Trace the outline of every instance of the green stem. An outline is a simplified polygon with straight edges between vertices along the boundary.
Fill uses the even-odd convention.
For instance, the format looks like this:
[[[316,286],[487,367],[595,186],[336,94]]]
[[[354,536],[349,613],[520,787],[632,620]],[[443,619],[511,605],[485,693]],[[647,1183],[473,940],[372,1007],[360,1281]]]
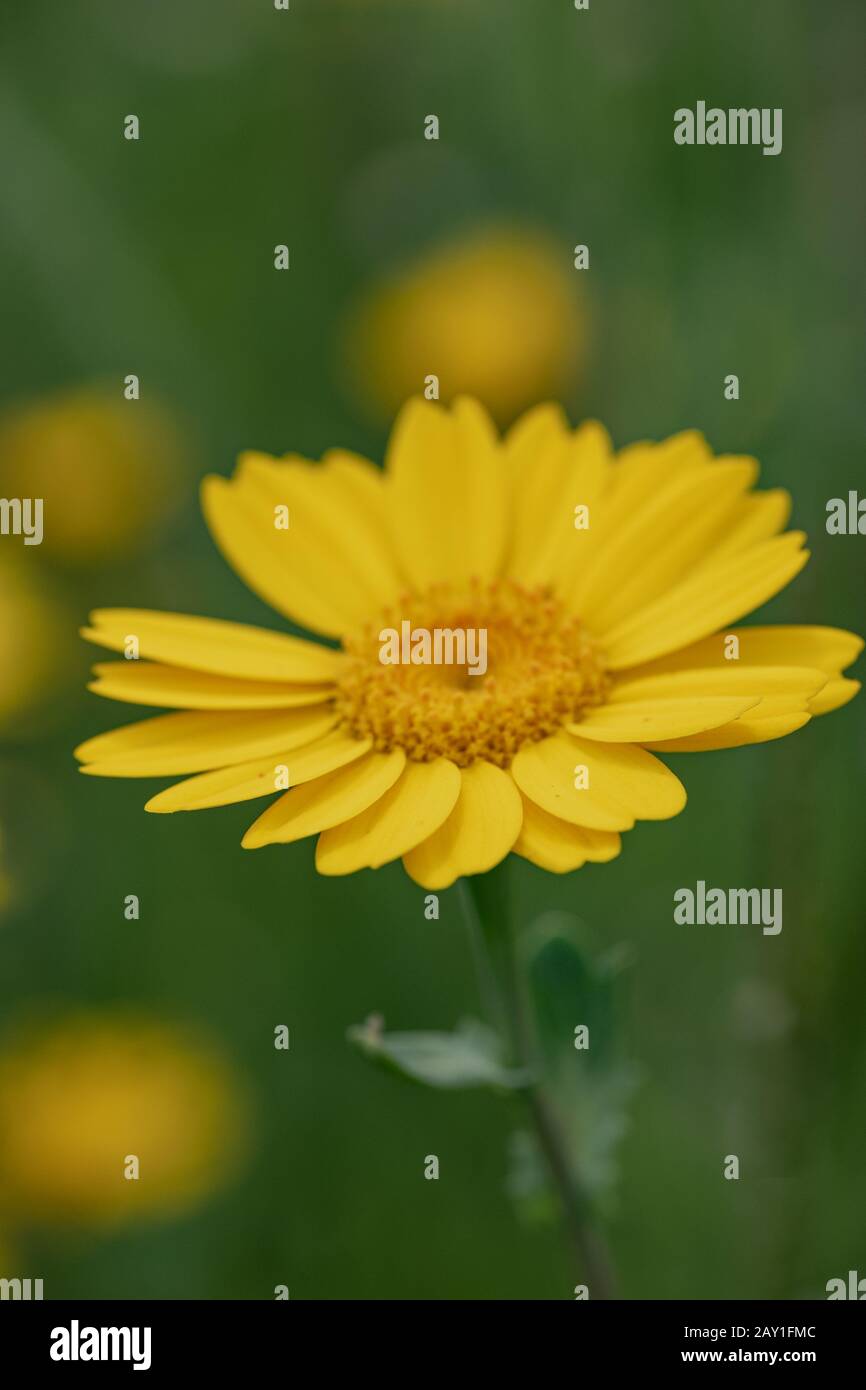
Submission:
[[[514,1063],[531,1071],[536,1078],[524,1091],[537,1137],[562,1205],[566,1229],[593,1299],[615,1298],[615,1283],[611,1258],[603,1236],[593,1218],[592,1204],[574,1168],[557,1111],[538,1071],[524,1001],[524,990],[517,960],[507,884],[505,863],[486,874],[460,880],[460,891],[469,928],[481,994],[488,1014],[507,1034]]]
[[[509,1036],[511,1024],[500,990],[485,934],[484,915],[479,904],[478,879],[463,878],[458,881],[457,887],[467,925],[474,965],[483,1009],[487,1022],[505,1036]]]

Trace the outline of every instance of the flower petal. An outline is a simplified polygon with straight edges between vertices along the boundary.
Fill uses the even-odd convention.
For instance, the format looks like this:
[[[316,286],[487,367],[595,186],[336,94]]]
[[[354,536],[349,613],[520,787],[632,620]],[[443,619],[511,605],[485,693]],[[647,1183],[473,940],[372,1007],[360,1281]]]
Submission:
[[[421,886],[434,891],[448,887],[460,876],[485,873],[504,858],[512,847],[520,831],[522,816],[521,798],[509,774],[491,764],[480,760],[460,770],[461,786],[455,806],[446,820],[431,836],[404,856],[403,862],[409,876]]]
[[[438,405],[416,398],[404,405],[393,430],[386,454],[393,541],[403,570],[419,590],[437,583],[465,583],[473,577],[490,580],[498,572],[505,544],[507,492],[504,462],[497,436],[485,412],[473,401],[460,397],[450,412]]]
[[[643,749],[628,745],[608,745],[579,740],[563,732],[520,750],[512,763],[512,775],[522,792],[544,810],[571,823],[599,830],[618,831],[632,828],[636,819],[662,819],[678,814],[686,802],[685,789],[670,770]],[[578,768],[586,768],[587,785],[576,788],[575,783]]]
[[[144,807],[148,812],[167,813],[204,809],[237,803],[276,793],[318,778],[363,756],[371,747],[371,740],[355,740],[339,730],[333,730],[320,739],[296,749],[289,749],[264,758],[205,773],[175,784],[150,799]]]
[[[758,666],[729,662],[723,667],[717,665],[632,678],[632,671],[618,682],[611,694],[611,707],[628,709],[635,702],[673,698],[687,700],[739,694],[750,699],[750,707],[729,724],[688,734],[658,735],[641,741],[655,751],[699,751],[768,741],[797,730],[807,722],[814,698],[820,698],[827,683],[827,673],[816,669],[787,666]]]
[[[506,464],[511,476],[511,541],[505,569],[508,575],[527,585],[552,583],[562,565],[588,531],[575,529],[575,507],[579,504],[589,507],[591,515],[610,478],[611,444],[608,434],[600,424],[590,421],[571,433],[558,406],[546,405],[529,412],[511,430],[505,442]]]
[[[90,627],[81,631],[87,640],[115,651],[126,651],[130,636],[137,638],[140,656],[168,664],[226,676],[257,680],[278,681],[323,682],[335,679],[343,664],[343,654],[304,639],[247,625],[191,616],[134,609],[103,609],[90,613]]]
[[[666,740],[646,745],[654,751],[671,753],[686,752],[702,752],[720,749],[728,749],[776,740],[798,730],[808,723],[811,717],[808,710],[800,709],[784,711],[779,707],[786,703],[783,697],[773,701],[763,701],[759,707],[763,712],[757,715],[751,711],[745,716],[720,728],[680,739]],[[796,703],[789,699],[788,704]]]
[[[659,699],[676,699],[730,697],[740,696],[764,699],[779,696],[798,696],[803,703],[822,689],[827,679],[827,673],[814,667],[779,665],[755,665],[731,660],[722,664],[643,675],[631,670],[619,677],[609,696],[609,703],[619,706]],[[640,669],[649,671],[653,668],[648,666]]]
[[[232,480],[207,479],[204,495],[207,516],[217,540],[244,579],[273,606],[311,628],[336,637],[365,622],[394,601],[405,586],[389,547],[383,474],[366,460],[337,450],[317,465],[294,456],[282,460],[254,452],[242,455]],[[288,529],[277,529],[273,521],[280,507],[288,508]]]
[[[253,681],[221,676],[191,669],[141,661],[97,663],[93,668],[94,679],[88,685],[89,690],[102,696],[129,703],[193,710],[289,708],[323,703],[334,696],[334,687],[330,684],[293,684],[270,681]]]
[[[639,743],[694,734],[726,724],[759,703],[758,695],[744,696],[690,696],[680,699],[653,698],[645,700],[633,700],[591,709],[579,723],[565,725],[569,732],[580,737],[607,743]]]
[[[864,648],[863,639],[850,632],[832,627],[779,625],[772,626],[736,627],[715,634],[639,667],[630,669],[622,679],[630,681],[653,675],[704,668],[727,669],[742,669],[749,666],[788,666],[800,669],[814,668],[835,676],[852,663]],[[728,657],[730,649],[739,652],[736,660]],[[736,649],[731,644],[730,638],[736,638]]]
[[[808,708],[813,715],[819,715],[827,713],[844,706],[859,692],[861,685],[860,681],[844,678],[838,678],[829,681],[819,693],[810,699]]]
[[[687,576],[712,547],[744,491],[753,483],[757,475],[757,462],[747,458],[729,459],[721,458],[710,464],[677,473],[608,536],[581,588],[581,614],[593,630],[604,632],[625,619],[638,607],[644,607]]]
[[[805,538],[802,532],[791,532],[708,565],[629,617],[602,636],[609,667],[615,670],[636,665],[665,654],[707,635],[764,603],[788,583],[806,563],[810,552],[799,549]]]
[[[763,540],[769,539],[783,531],[789,520],[792,508],[791,495],[784,489],[778,488],[754,493],[740,499],[725,529],[725,533],[716,540],[712,550],[707,554],[706,563],[729,554],[740,552]]]
[[[213,538],[229,564],[254,592],[277,611],[312,630],[336,637],[369,618],[376,607],[363,588],[359,592],[346,576],[354,570],[345,563],[345,547],[332,539],[326,547],[317,546],[319,508],[307,498],[298,517],[289,501],[289,474],[306,466],[300,462],[280,465],[267,456],[243,455],[238,471],[232,480],[212,475],[202,481],[201,496],[203,512]],[[268,487],[266,470],[284,468],[286,484]],[[277,528],[275,506],[288,507],[289,524],[286,529]],[[328,503],[320,497],[322,511]]]
[[[712,455],[702,436],[696,431],[688,431],[660,443],[641,443],[622,450],[606,474],[605,485],[590,506],[589,528],[585,530],[573,529],[569,546],[560,558],[557,589],[575,613],[582,612],[584,589],[589,584],[595,563],[602,561],[608,545],[653,498],[675,478],[688,472],[698,472]]]
[[[621,852],[621,839],[618,833],[593,830],[568,823],[546,812],[529,799],[523,797],[523,820],[520,834],[513,848],[515,852],[546,871],[557,873],[569,872],[582,866],[586,862],[609,862]]]
[[[360,760],[288,792],[273,804],[249,827],[241,842],[245,848],[256,848],[273,843],[290,843],[330,828],[356,816],[383,797],[400,775],[406,762],[403,752],[396,750],[388,754],[368,753]]]
[[[75,756],[87,765],[80,770],[94,776],[146,777],[198,772],[227,766],[301,746],[325,734],[339,718],[329,707],[296,710],[272,711],[183,712],[158,716],[126,725],[88,740],[75,750]]]
[[[460,792],[461,780],[459,769],[448,760],[441,758],[429,763],[407,762],[401,776],[383,797],[357,816],[323,832],[319,837],[316,854],[316,867],[323,875],[343,875],[366,867],[377,868],[405,854],[435,832],[449,816]]]

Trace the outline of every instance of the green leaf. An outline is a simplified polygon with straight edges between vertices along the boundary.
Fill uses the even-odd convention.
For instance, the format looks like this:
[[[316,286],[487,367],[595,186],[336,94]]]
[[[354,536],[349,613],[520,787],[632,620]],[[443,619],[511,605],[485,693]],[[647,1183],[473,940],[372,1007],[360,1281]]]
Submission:
[[[532,1019],[541,1073],[560,1119],[572,1163],[587,1191],[597,1195],[612,1185],[616,1176],[616,1149],[628,1126],[628,1109],[638,1081],[638,1070],[624,1059],[620,1033],[618,1001],[620,974],[629,961],[627,953],[618,949],[595,959],[583,946],[579,924],[571,915],[555,911],[536,920],[524,935],[521,946],[532,1009]],[[587,1047],[575,1047],[576,1028],[586,1028]]]
[[[370,1060],[416,1083],[440,1089],[463,1089],[477,1087],[512,1090],[527,1085],[530,1079],[528,1073],[507,1067],[503,1059],[504,1051],[501,1038],[491,1029],[476,1020],[462,1020],[454,1032],[403,1032],[385,1033],[382,1017],[373,1015],[363,1025],[350,1027],[346,1035]]]
[[[532,1002],[538,1043],[548,1066],[556,1071],[575,1060],[593,1070],[603,1070],[618,1053],[617,984],[624,967],[630,962],[627,952],[620,948],[595,959],[583,948],[578,921],[565,912],[550,912],[540,917],[528,928],[521,943]],[[575,1028],[585,1026],[589,1034],[589,1046],[585,1049],[575,1048]]]

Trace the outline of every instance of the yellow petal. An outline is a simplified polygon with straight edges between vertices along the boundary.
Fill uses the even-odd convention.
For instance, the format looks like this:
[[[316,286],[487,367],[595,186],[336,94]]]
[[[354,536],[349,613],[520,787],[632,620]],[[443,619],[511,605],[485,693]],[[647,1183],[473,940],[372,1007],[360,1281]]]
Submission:
[[[570,824],[546,812],[529,799],[523,797],[523,820],[520,834],[514,846],[514,851],[546,871],[557,873],[569,872],[580,867],[586,862],[608,862],[620,853],[621,839],[618,833],[592,830]]]
[[[242,841],[244,848],[256,848],[273,843],[290,843],[330,828],[356,816],[383,797],[400,775],[406,762],[403,752],[396,750],[388,754],[368,753],[360,760],[288,792],[270,806],[248,829]]]
[[[505,545],[507,490],[503,453],[488,417],[474,401],[458,398],[451,411],[421,399],[410,400],[399,414],[388,446],[387,467],[393,540],[403,569],[419,589],[441,582],[464,583],[474,576],[488,580],[497,574]]]
[[[606,705],[589,711],[579,723],[565,725],[570,733],[595,741],[614,743],[639,743],[694,734],[718,727],[736,718],[760,702],[757,695],[746,696],[688,696],[682,699],[654,698]]]
[[[716,539],[712,551],[707,553],[706,562],[748,549],[756,543],[770,538],[783,531],[789,520],[792,506],[790,493],[783,489],[769,489],[740,499],[725,529],[724,534]]]
[[[542,404],[525,413],[510,430],[504,442],[504,462],[511,491],[511,522],[506,573],[524,583],[537,582],[539,570],[545,566],[538,556],[545,550],[547,538],[557,506],[564,511],[563,494],[567,469],[565,458],[569,435],[568,424],[560,406],[553,404]]]
[[[817,668],[788,665],[755,665],[737,661],[717,662],[696,668],[666,671],[654,670],[651,665],[640,669],[654,674],[639,675],[634,669],[624,673],[616,682],[608,697],[609,703],[618,706],[627,706],[634,702],[644,703],[658,699],[686,700],[695,697],[753,697],[798,696],[803,704],[823,687],[827,679],[827,673]]]
[[[701,435],[693,431],[687,431],[659,444],[647,443],[635,444],[621,451],[605,476],[605,485],[590,504],[589,529],[574,530],[568,547],[560,558],[556,589],[576,613],[582,613],[585,588],[591,583],[595,564],[602,562],[608,546],[643,508],[679,475],[697,470],[712,455]],[[574,498],[576,504],[584,499]]]
[[[433,891],[449,887],[458,877],[486,873],[507,855],[519,834],[522,818],[522,801],[510,775],[499,768],[480,760],[460,770],[461,786],[455,806],[446,820],[432,835],[404,856],[403,862],[409,876],[421,886]]]
[[[242,456],[230,485],[237,502],[256,518],[270,550],[280,566],[282,590],[281,609],[309,626],[316,612],[310,610],[309,599],[317,605],[325,601],[336,616],[328,630],[333,636],[364,623],[391,603],[406,586],[389,547],[384,475],[370,463],[341,451],[314,465],[293,455],[281,460],[253,452]],[[289,529],[277,531],[273,521],[279,507],[288,507]]]
[[[115,651],[125,651],[131,636],[137,638],[140,656],[164,663],[225,676],[271,681],[325,682],[334,679],[343,665],[342,654],[312,642],[288,635],[232,622],[136,609],[104,609],[90,613],[90,626],[81,632],[88,640]]]
[[[686,738],[661,741],[646,745],[655,751],[671,753],[686,752],[702,752],[720,749],[729,749],[776,740],[798,730],[808,723],[811,716],[807,710],[787,712],[771,712],[770,702],[762,702],[761,708],[768,711],[754,718],[751,713],[720,728]]]
[[[824,714],[844,706],[857,694],[861,687],[861,683],[856,680],[841,678],[828,681],[820,692],[809,700],[809,710],[814,715]]]
[[[625,520],[600,551],[581,589],[581,614],[593,630],[606,631],[665,592],[691,572],[715,542],[745,489],[752,485],[758,472],[754,459],[719,459],[711,464],[677,473]]]
[[[75,749],[75,756],[87,765],[81,770],[95,776],[146,777],[198,772],[244,762],[308,743],[326,733],[338,720],[331,708],[314,708],[280,711],[187,712],[168,714],[136,722],[92,738]]]
[[[701,668],[742,669],[749,666],[785,666],[817,669],[834,676],[852,663],[863,649],[863,640],[852,633],[827,626],[773,626],[736,627],[715,634],[642,666],[630,669],[624,679],[632,680],[652,675]],[[735,659],[729,659],[727,652],[736,649],[740,655]],[[738,639],[736,648],[729,642],[732,637]]]
[[[618,682],[610,696],[611,701],[620,701],[618,707],[628,708],[632,701],[693,695],[700,697],[739,693],[760,699],[730,724],[690,735],[662,737],[646,741],[646,746],[661,752],[703,751],[719,748],[730,748],[773,740],[795,731],[808,722],[811,701],[827,682],[827,673],[814,668],[777,665],[760,666],[731,661],[720,664],[718,651],[711,664],[691,670],[658,671],[664,663],[653,663],[640,669],[646,671],[657,669],[657,674],[641,676],[631,671]],[[700,643],[690,649],[697,654]]]
[[[636,503],[655,493],[660,485],[681,471],[702,466],[712,461],[713,454],[702,433],[693,429],[686,429],[658,442],[638,441],[619,450],[616,462],[617,487],[627,490],[631,502]]]
[[[706,566],[602,635],[610,669],[621,669],[642,663],[698,640],[764,603],[788,583],[807,561],[809,552],[800,550],[804,533],[792,532]]]
[[[310,536],[315,533],[310,519],[316,508],[304,507],[300,518],[292,516],[287,484],[280,502],[274,500],[278,490],[269,493],[261,483],[263,466],[276,466],[272,458],[243,456],[240,470],[232,481],[212,475],[203,480],[201,494],[203,511],[212,536],[229,564],[252,590],[277,611],[312,630],[337,637],[371,617],[375,609],[370,601],[358,596],[353,585],[345,583],[347,570],[332,542],[326,549],[318,549]],[[289,506],[289,529],[279,529],[275,524],[275,506]]]
[[[288,708],[322,703],[333,697],[334,687],[330,684],[293,684],[270,681],[251,681],[183,668],[141,661],[98,663],[93,669],[94,679],[88,686],[89,690],[102,696],[130,703],[192,710]]]
[[[678,814],[686,802],[686,791],[671,771],[650,754],[635,746],[592,743],[562,733],[525,748],[518,753],[512,765],[512,775],[524,795],[551,814],[574,824],[600,830],[618,831],[632,828],[636,819],[662,819]],[[578,769],[586,769],[589,784],[575,787]]]
[[[394,572],[396,557],[382,549],[386,536],[388,520],[387,493],[383,471],[368,460],[350,451],[342,449],[331,449],[324,454],[320,466],[328,477],[338,483],[352,509],[355,519],[361,518],[366,533],[373,529],[377,534],[380,548],[375,559],[376,564],[387,563],[389,579]]]
[[[377,868],[405,854],[436,831],[451,813],[460,791],[461,780],[458,768],[448,760],[442,758],[429,763],[407,762],[399,779],[383,797],[357,816],[323,832],[319,837],[316,854],[316,868],[324,875],[348,874],[365,867]]]
[[[555,591],[566,600],[573,587],[575,573],[582,573],[586,568],[594,537],[599,529],[599,516],[603,517],[605,500],[611,494],[615,473],[611,440],[604,427],[595,421],[588,421],[573,434],[565,450],[568,469],[565,486],[556,511],[556,529],[550,537],[548,548],[550,556],[549,567]],[[589,520],[588,528],[576,525],[578,507],[587,509],[580,516]],[[538,577],[547,582],[547,572]]]
[[[532,469],[534,462],[541,453],[564,442],[569,436],[569,422],[561,406],[554,402],[545,402],[534,406],[523,413],[508,430],[503,442],[505,454],[504,463],[513,489],[518,488],[525,469]]]
[[[511,540],[505,572],[526,585],[554,582],[563,563],[588,532],[574,529],[575,508],[579,503],[593,510],[609,479],[611,446],[608,434],[598,422],[587,422],[575,433],[570,432],[558,406],[541,406],[528,413],[514,427],[505,441],[506,465],[511,475],[512,515]]]
[[[144,807],[148,812],[167,813],[204,809],[245,801],[276,793],[318,778],[363,756],[371,746],[371,739],[357,740],[337,729],[316,741],[299,748],[286,750],[268,757],[205,773],[173,785],[149,800]]]

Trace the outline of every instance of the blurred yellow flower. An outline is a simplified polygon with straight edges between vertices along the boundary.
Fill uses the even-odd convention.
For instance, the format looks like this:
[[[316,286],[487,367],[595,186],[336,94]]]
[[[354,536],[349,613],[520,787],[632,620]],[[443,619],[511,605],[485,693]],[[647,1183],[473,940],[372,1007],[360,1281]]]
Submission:
[[[576,294],[575,275],[565,250],[538,233],[499,228],[475,232],[434,251],[399,275],[374,287],[351,316],[345,337],[349,371],[360,393],[388,416],[410,396],[424,391],[427,377],[437,376],[442,401],[467,393],[482,402],[500,423],[510,423],[524,407],[548,396],[569,395],[581,357],[585,321]]]
[[[167,410],[147,400],[125,400],[120,388],[87,386],[9,408],[0,419],[0,496],[44,498],[44,540],[39,552],[65,563],[89,565],[135,549],[179,498],[184,449],[180,431]]]
[[[70,652],[69,625],[62,606],[34,573],[34,566],[30,558],[35,552],[31,548],[14,558],[7,554],[0,562],[0,732],[28,717],[33,706],[51,694],[62,668],[68,669],[66,659]]]
[[[17,1221],[111,1226],[141,1216],[172,1214],[196,1204],[223,1184],[238,1162],[247,1132],[247,1107],[238,1080],[225,1058],[211,1045],[167,1023],[137,1014],[116,1011],[99,1015],[76,1015],[7,1044],[0,1053],[0,1198]],[[132,1157],[138,1160],[139,1177],[129,1177]]]

